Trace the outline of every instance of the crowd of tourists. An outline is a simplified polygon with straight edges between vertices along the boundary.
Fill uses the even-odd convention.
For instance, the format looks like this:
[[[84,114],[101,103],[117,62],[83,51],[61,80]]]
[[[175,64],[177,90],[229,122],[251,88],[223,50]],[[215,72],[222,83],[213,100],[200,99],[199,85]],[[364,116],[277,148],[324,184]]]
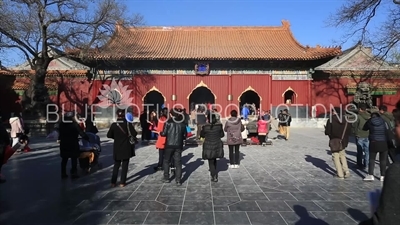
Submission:
[[[395,119],[396,109],[391,113],[387,112],[387,106],[381,105],[378,110],[367,111],[366,105],[360,104],[355,121],[349,119],[346,115],[339,115],[340,108],[336,108],[331,111],[333,115],[327,122],[325,128],[325,134],[330,137],[329,145],[331,149],[333,161],[337,172],[337,178],[342,179],[346,178],[350,176],[350,170],[347,164],[345,149],[348,145],[350,136],[354,134],[357,150],[357,168],[363,170],[367,170],[368,174],[363,181],[374,181],[374,176],[375,162],[377,155],[379,155],[380,173],[380,180],[384,182],[386,168],[390,161],[395,162],[396,146],[396,142],[394,130],[396,124]]]
[[[361,222],[360,225],[397,224],[400,219],[400,194],[398,190],[400,189],[400,164],[398,148],[400,137],[400,100],[391,114],[387,110],[387,106],[381,105],[378,110],[367,110],[366,105],[361,104],[355,121],[350,121],[346,115],[339,115],[340,109],[336,108],[332,110],[332,116],[327,122],[325,128],[325,134],[329,136],[329,144],[336,173],[335,177],[339,179],[345,179],[350,177],[350,169],[348,165],[345,150],[347,147],[352,133],[354,134],[357,147],[357,168],[363,170],[367,169],[368,175],[362,180],[371,182],[375,180],[374,172],[376,156],[379,155],[380,178],[378,179],[384,184],[379,198],[379,202],[375,203],[377,207],[374,210],[375,212],[371,219]]]

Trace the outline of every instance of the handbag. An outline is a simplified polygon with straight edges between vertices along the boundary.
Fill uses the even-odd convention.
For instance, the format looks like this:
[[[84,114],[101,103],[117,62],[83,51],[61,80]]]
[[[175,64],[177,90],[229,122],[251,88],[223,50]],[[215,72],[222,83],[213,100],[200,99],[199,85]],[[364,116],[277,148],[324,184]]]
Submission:
[[[341,139],[337,138],[330,139],[329,142],[329,146],[331,150],[331,152],[338,152],[344,149],[343,146],[342,142],[346,131],[347,129],[348,124],[346,121],[344,129],[342,133]]]
[[[192,137],[193,136],[191,128],[188,126],[186,126],[187,136],[188,137]]]
[[[137,144],[137,139],[131,135],[130,128],[129,130],[129,125],[127,124],[128,135],[126,133],[118,123],[116,123],[119,128],[124,134],[128,136],[128,139],[128,140],[131,145]]]

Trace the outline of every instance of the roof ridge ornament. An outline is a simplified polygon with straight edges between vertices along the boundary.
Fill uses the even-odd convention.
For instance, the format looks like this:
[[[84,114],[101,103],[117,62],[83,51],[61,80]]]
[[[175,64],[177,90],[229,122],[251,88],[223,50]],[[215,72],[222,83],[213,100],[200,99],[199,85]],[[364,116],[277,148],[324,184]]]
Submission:
[[[119,31],[124,28],[124,21],[122,20],[118,20],[117,22],[116,20],[115,26],[115,30],[118,31]]]
[[[287,20],[283,20],[281,21],[282,23],[282,27],[286,29],[289,29],[290,27],[290,22]]]

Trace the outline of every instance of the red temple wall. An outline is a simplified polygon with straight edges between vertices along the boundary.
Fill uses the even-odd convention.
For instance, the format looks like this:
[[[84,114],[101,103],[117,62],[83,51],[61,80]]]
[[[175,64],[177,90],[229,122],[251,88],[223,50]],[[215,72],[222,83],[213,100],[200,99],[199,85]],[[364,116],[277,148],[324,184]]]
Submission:
[[[270,88],[268,88],[270,76],[266,75],[214,75],[204,76],[182,75],[151,75],[151,77],[141,77],[144,76],[150,76],[148,75],[136,75],[130,80],[122,80],[123,85],[128,85],[130,90],[133,90],[130,97],[133,97],[133,103],[140,106],[144,97],[153,86],[160,91],[165,98],[166,99],[165,104],[170,107],[174,104],[181,104],[184,108],[189,108],[189,100],[188,98],[197,86],[204,86],[212,91],[215,96],[216,96],[215,103],[221,106],[223,111],[229,104],[239,105],[238,97],[250,86],[262,97],[262,104],[270,105],[269,96]],[[110,85],[111,84],[111,80],[104,81],[96,80],[93,83],[91,94],[94,103],[96,103],[97,94],[98,95],[103,83]],[[233,96],[232,101],[227,100],[230,93]],[[172,94],[176,94],[176,100],[172,101]],[[234,108],[232,107],[227,109],[227,113]]]
[[[350,104],[355,96],[346,94],[346,85],[349,83],[355,83],[360,81],[349,78],[332,78],[328,80],[321,79],[312,81],[312,87],[308,86],[309,81],[291,81],[277,80],[271,81],[270,75],[261,75],[235,74],[233,75],[214,75],[204,76],[182,75],[136,75],[131,79],[122,81],[123,85],[128,85],[130,90],[132,90],[133,104],[139,105],[143,104],[142,100],[148,91],[154,87],[166,98],[165,105],[182,104],[184,108],[189,108],[189,101],[188,96],[201,81],[217,96],[216,103],[224,107],[230,104],[239,104],[238,98],[250,85],[260,96],[263,109],[271,104],[275,106],[283,103],[284,100],[282,95],[289,87],[297,93],[297,98],[295,104],[311,104],[309,105],[321,104],[317,111],[321,112],[325,106],[328,110],[330,104],[337,106],[341,104]],[[50,97],[52,101],[60,106],[64,104],[64,110],[74,110],[75,106],[79,112],[86,103],[90,104],[95,103],[103,82],[95,79],[91,85],[84,77],[78,77],[76,78],[65,78],[65,80],[58,79],[59,87],[58,94]],[[6,113],[21,111],[20,103],[20,97],[5,88],[0,91],[1,96],[10,96],[1,100],[1,110]],[[395,108],[395,105],[400,98],[400,91],[395,95],[383,95],[381,103],[387,105],[390,111]],[[381,79],[377,80],[368,79],[367,82],[377,82],[400,84],[400,79],[390,81]],[[172,101],[173,93],[177,97],[176,101]],[[228,94],[232,94],[232,101],[228,100]],[[103,83],[110,84],[110,79]],[[5,82],[9,79],[0,79]]]
[[[245,94],[246,90],[250,89],[254,89],[254,90],[260,97],[260,106],[264,109],[270,105],[270,101],[269,97],[270,87],[269,80],[270,82],[270,75],[262,74],[264,75],[256,75],[241,74],[237,75],[232,75],[232,93],[233,97],[232,104],[240,105],[240,98],[242,94]]]
[[[164,104],[171,104],[171,100],[173,81],[171,75],[136,75],[131,78],[133,79],[119,81],[125,86],[128,86],[128,90],[131,90],[130,97],[134,98],[133,99],[132,104],[136,105],[138,109],[136,109],[135,111],[143,109],[143,101],[144,97],[150,90],[154,90],[158,92],[166,98]],[[98,103],[98,99],[97,96],[100,95],[100,90],[103,89],[103,84],[111,85],[112,80],[108,80],[104,81],[100,80],[94,80],[91,90],[92,103]]]
[[[165,98],[164,104],[171,104],[172,85],[173,87],[172,80],[172,76],[168,75],[135,75],[131,81],[125,81],[130,82],[129,89],[133,90],[131,96],[133,96],[134,104],[138,105],[139,107],[142,106],[145,95],[152,89],[157,89],[160,94]]]
[[[188,98],[197,86],[202,82],[212,91],[216,98],[215,100],[215,104],[218,104],[225,108],[228,103],[227,96],[229,92],[228,89],[228,83],[229,75],[212,75],[204,76],[182,75],[176,75],[176,94],[177,98],[176,103],[178,104],[182,104],[185,108],[189,108],[189,100]]]
[[[310,95],[309,90],[310,92],[309,81],[307,80],[273,80],[272,82],[271,103],[274,107],[281,104],[285,104],[284,99],[284,93],[290,88],[294,91],[297,96],[292,104],[301,104],[305,106],[305,105],[309,104],[310,99]]]
[[[309,81],[273,81],[271,86],[271,75],[264,75],[234,74],[232,75],[214,75],[204,76],[182,75],[136,75],[130,80],[122,80],[122,83],[129,86],[133,100],[133,104],[140,106],[143,104],[142,100],[153,86],[166,98],[165,104],[170,107],[174,104],[179,104],[188,109],[190,104],[188,98],[197,86],[203,86],[211,90],[216,97],[215,103],[221,106],[221,110],[226,110],[226,114],[235,107],[226,107],[229,105],[239,105],[239,98],[246,90],[253,89],[261,98],[261,107],[264,109],[269,109],[271,104],[275,106],[283,103],[282,93],[290,87],[298,94],[295,104],[307,104],[310,98],[309,89]],[[94,104],[98,95],[103,83],[110,85],[112,80],[103,81],[94,80],[91,93]],[[228,94],[232,94],[232,100],[228,100]],[[176,97],[176,101],[171,100],[174,93]]]

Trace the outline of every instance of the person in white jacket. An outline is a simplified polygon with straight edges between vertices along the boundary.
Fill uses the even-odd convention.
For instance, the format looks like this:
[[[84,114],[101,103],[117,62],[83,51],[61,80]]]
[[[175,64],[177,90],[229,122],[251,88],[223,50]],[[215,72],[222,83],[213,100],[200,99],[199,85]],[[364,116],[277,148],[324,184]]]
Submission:
[[[241,134],[243,141],[242,146],[247,146],[248,131],[246,125],[247,127],[248,121],[243,119],[243,118],[242,116],[241,121],[245,129],[241,132]]]
[[[23,124],[20,118],[18,117],[13,117],[9,119],[9,122],[11,126],[11,130],[10,135],[13,141],[12,144],[12,146],[14,146],[18,143],[19,139],[19,135],[23,134],[24,132]]]

